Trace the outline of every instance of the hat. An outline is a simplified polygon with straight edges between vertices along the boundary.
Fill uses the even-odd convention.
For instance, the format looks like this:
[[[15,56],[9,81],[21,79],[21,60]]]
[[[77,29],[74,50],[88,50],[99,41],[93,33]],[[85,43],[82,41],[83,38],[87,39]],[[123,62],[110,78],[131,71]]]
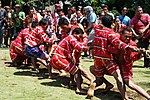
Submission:
[[[21,8],[21,7],[18,3],[17,5],[16,3],[15,8]]]

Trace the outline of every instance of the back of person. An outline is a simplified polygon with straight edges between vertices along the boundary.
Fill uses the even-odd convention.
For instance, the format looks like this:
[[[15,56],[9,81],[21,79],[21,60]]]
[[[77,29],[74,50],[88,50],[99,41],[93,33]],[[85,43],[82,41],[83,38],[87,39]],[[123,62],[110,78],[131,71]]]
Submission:
[[[111,54],[107,52],[107,47],[109,43],[107,38],[109,34],[110,35],[111,35],[115,34],[113,30],[108,28],[100,28],[99,26],[95,26],[95,30],[94,45],[94,57],[98,57],[111,58]]]
[[[56,46],[53,52],[53,54],[59,55],[60,56],[64,58],[70,57],[69,58],[69,59],[73,58],[71,56],[72,51],[73,53],[74,48],[71,42],[77,41],[76,38],[75,39],[72,35],[68,35],[67,37],[60,41],[57,47]]]
[[[38,45],[40,45],[42,42],[41,37],[42,39],[41,35],[42,36],[41,34],[45,34],[44,31],[41,26],[37,26],[37,27],[33,29],[31,33],[29,34],[28,38],[26,38],[25,44],[29,45],[31,47]]]
[[[27,38],[29,34],[29,28],[26,28],[20,32],[16,39],[12,42],[12,46],[15,46],[18,50],[19,48],[20,52],[22,52],[24,48],[25,43],[24,45],[25,39],[26,38]]]

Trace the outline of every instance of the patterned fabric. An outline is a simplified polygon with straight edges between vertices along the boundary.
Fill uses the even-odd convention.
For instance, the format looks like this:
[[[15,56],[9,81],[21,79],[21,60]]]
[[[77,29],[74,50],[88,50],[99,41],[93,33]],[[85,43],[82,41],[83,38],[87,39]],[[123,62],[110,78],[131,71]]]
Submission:
[[[60,56],[63,58],[70,59],[71,61],[72,57],[73,50],[76,50],[78,52],[87,51],[87,49],[88,49],[86,45],[82,43],[77,41],[77,40],[74,36],[70,35],[68,36],[61,41],[59,43],[55,49],[54,49],[52,53]]]
[[[57,55],[55,55],[51,58],[50,62],[51,66],[55,69],[58,70],[62,70],[62,69],[66,71],[67,72],[68,72],[73,75],[75,74],[75,73],[78,69],[78,68],[75,64],[68,60],[61,57]]]
[[[150,23],[150,18],[149,14],[142,14],[140,18],[139,18],[136,16],[135,16],[131,19],[130,23],[131,27],[133,25],[134,26],[133,29],[134,29],[136,33],[140,35],[139,32],[141,29],[146,28],[144,27]],[[147,38],[150,34],[150,30],[149,28],[148,33],[146,33],[147,35],[143,38]]]
[[[26,38],[25,44],[26,44],[31,47],[33,47],[41,44],[45,42],[51,44],[54,42],[53,39],[49,38],[47,34],[46,34],[41,26],[38,26],[32,30],[31,34],[29,34],[28,38]]]
[[[107,74],[112,75],[118,68],[119,70],[119,66],[116,64],[118,63],[116,63],[112,60],[100,58],[94,58],[94,65],[95,69],[94,67],[94,73],[96,76],[97,77],[101,77],[105,75],[103,74]]]
[[[84,52],[87,51],[88,47],[83,43],[77,41],[77,40],[74,36],[70,35],[68,36],[59,42],[57,46],[56,45],[53,51],[52,50],[52,55],[53,55],[51,59],[51,62],[54,64],[51,64],[52,67],[57,69],[60,70],[58,69],[62,69],[69,72],[70,72],[69,69],[72,70],[72,67],[74,70],[74,66],[76,70],[77,69],[76,66],[73,61],[74,58],[73,55],[74,57],[73,53],[74,49],[77,53],[84,51]],[[78,58],[78,53],[77,56],[74,56]],[[66,70],[66,68],[70,68],[68,69]],[[66,64],[63,64],[64,63]],[[71,72],[72,74],[72,71]]]
[[[28,28],[24,29],[19,33],[19,34],[15,40],[11,42],[10,49],[10,56],[12,60],[12,61],[18,56],[24,56],[25,55],[24,51],[25,47],[24,41],[25,43],[25,38],[27,38],[29,33],[30,32]]]
[[[33,47],[31,47],[27,46],[25,50],[26,55],[28,55],[28,56],[37,58],[46,59],[46,61],[49,57],[49,55],[47,54],[37,46]]]
[[[96,72],[98,77],[99,77],[103,76],[105,72],[108,72],[109,74],[113,74],[113,72],[119,68],[113,59],[113,58],[112,54],[108,52],[107,47],[108,49],[108,45],[112,44],[114,47],[122,50],[125,50],[126,46],[127,47],[129,46],[120,40],[119,39],[112,29],[110,29],[105,27],[103,28],[99,26],[101,25],[96,25],[94,29],[95,29],[94,46],[94,62],[95,72]]]
[[[124,80],[128,80],[131,79],[133,74],[132,69],[134,61],[139,60],[142,56],[143,55],[137,56],[138,53],[137,52],[133,52],[130,50],[128,50],[124,52],[124,57],[123,55],[124,60],[120,67],[122,74]],[[119,63],[121,62],[118,62],[118,59],[120,55],[119,49],[115,48],[111,45],[109,45],[108,50],[109,52],[114,54],[114,56],[115,62]],[[137,46],[137,44],[131,40],[129,44],[127,45],[132,46],[138,47]],[[111,52],[114,51],[116,52]]]
[[[128,47],[128,45],[121,41],[117,36],[117,34],[115,34],[113,30],[105,27],[103,28],[99,27],[99,25],[97,25],[95,26],[95,30],[94,45],[94,57],[100,57],[108,59],[112,59],[112,56],[109,52],[108,54],[107,48],[109,44],[111,44],[115,47],[122,50],[125,50],[126,47]]]

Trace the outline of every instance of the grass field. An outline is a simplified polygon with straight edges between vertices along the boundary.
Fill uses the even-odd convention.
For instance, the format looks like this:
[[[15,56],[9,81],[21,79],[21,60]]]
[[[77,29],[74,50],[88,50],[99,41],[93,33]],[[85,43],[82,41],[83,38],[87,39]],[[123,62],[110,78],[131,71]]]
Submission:
[[[9,61],[10,61],[9,54],[9,50],[7,49],[2,50],[1,48],[0,53],[0,100],[88,100],[85,95],[77,95],[74,88],[70,89],[65,86],[68,84],[69,79],[68,77],[56,76],[58,77],[52,79],[48,79],[46,78],[48,73],[44,73],[45,71],[41,69],[40,73],[37,73],[30,70],[30,67],[21,66],[19,67],[9,67],[9,64],[4,64],[4,62]],[[136,62],[135,62],[133,70],[134,74],[133,78],[134,82],[143,88],[147,91],[150,90],[150,69],[143,68],[143,62],[144,61],[140,60]],[[110,76],[106,76],[106,77],[110,82],[114,84],[114,88],[109,92],[106,94],[100,94],[100,90],[106,86],[104,85],[103,85],[97,88],[95,92],[95,96],[94,96],[93,100],[121,100],[121,98],[116,86],[115,80]],[[135,92],[129,89],[127,89],[129,97],[134,99],[132,100],[145,100],[145,99]],[[85,69],[89,71],[88,67],[94,63],[91,59],[82,59],[82,64]],[[86,79],[84,79],[83,86],[83,88],[87,90],[88,88],[89,81]]]

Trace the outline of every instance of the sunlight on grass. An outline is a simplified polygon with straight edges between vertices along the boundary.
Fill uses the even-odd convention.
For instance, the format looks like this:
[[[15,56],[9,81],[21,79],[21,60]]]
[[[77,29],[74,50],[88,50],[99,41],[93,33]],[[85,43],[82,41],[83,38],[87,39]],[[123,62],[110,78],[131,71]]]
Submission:
[[[44,77],[41,77],[41,75],[31,71],[29,68],[25,68],[21,67],[20,68],[12,67],[7,67],[9,66],[4,64],[4,60],[10,59],[9,56],[9,50],[0,50],[0,78],[0,100],[87,100],[85,95],[77,95],[75,92],[75,88],[69,89],[65,86],[69,83],[69,78],[67,77],[57,77],[53,79],[48,79]],[[147,90],[150,90],[150,69],[147,69],[143,67],[143,60],[140,60],[136,62],[135,61],[133,70],[134,74],[133,78],[134,82],[143,88]],[[105,86],[104,84],[96,89],[95,94],[93,100],[121,100],[120,95],[117,88],[116,83],[113,77],[111,76],[106,76],[108,75],[104,76],[112,83],[114,84],[114,88],[109,92],[106,94],[100,94],[100,89],[104,88]],[[84,69],[85,69],[92,75],[89,71],[89,66],[94,64],[92,59],[81,59],[82,65]],[[140,99],[138,94],[128,89],[127,90],[130,97],[134,98],[134,100],[145,100],[144,98]],[[84,79],[82,87],[87,90],[88,88],[89,81],[86,79]]]

